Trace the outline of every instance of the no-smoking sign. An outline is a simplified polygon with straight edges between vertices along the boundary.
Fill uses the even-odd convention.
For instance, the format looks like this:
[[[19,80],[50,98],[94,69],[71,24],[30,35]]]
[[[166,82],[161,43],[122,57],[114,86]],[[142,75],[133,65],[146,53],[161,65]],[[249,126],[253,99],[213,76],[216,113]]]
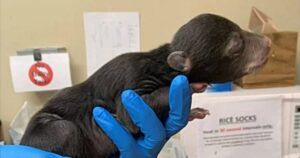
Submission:
[[[32,83],[38,86],[45,86],[52,82],[53,76],[53,72],[51,68],[47,63],[39,61],[31,66],[29,70],[29,77]]]

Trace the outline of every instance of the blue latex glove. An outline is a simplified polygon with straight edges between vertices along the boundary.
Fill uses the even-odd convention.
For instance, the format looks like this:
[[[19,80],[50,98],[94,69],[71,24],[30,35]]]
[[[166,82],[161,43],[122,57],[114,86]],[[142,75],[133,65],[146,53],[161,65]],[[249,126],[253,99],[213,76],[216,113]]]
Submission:
[[[20,145],[0,145],[0,158],[67,158],[62,156],[56,154],[45,151],[31,147]]]
[[[170,88],[170,92],[169,96],[170,100],[170,111],[169,116],[165,124],[162,124],[151,109],[143,101],[137,94],[130,90],[122,92],[122,101],[134,122],[141,130],[144,134],[146,136],[137,140],[132,137],[130,133],[117,122],[107,111],[102,108],[94,108],[93,114],[96,121],[118,147],[122,158],[142,157],[149,158],[156,157],[168,138],[175,134],[187,124],[190,111],[191,101],[191,95],[188,82],[185,76],[178,76],[173,81]],[[4,145],[0,147],[0,158],[65,158],[59,155],[31,147],[20,145]]]
[[[162,124],[150,107],[133,91],[129,90],[124,91],[121,96],[122,102],[134,123],[139,127],[144,136],[137,139],[133,138],[131,134],[110,115],[104,108],[96,107],[93,111],[94,118],[98,124],[111,139],[118,148],[120,152],[120,158],[132,158],[136,157],[143,158],[155,158],[158,154],[166,142],[168,138],[175,134],[183,128],[187,124],[190,111],[191,101],[191,94],[189,84],[185,76],[177,76],[172,82],[170,89],[169,96],[170,109],[169,116],[166,122]]]

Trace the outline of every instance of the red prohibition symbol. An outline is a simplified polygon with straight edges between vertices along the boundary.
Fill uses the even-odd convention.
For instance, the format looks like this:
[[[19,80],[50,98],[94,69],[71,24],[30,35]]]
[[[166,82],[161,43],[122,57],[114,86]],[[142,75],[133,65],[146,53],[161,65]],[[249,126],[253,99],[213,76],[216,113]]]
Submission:
[[[53,72],[50,66],[46,63],[39,61],[31,66],[29,70],[29,77],[32,83],[38,86],[45,86],[49,84],[52,81],[53,77]]]

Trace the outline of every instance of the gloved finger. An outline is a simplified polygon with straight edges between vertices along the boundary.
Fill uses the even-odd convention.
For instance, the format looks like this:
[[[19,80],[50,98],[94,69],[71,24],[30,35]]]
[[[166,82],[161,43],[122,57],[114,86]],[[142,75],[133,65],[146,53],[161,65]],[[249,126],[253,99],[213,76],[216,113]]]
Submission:
[[[166,140],[165,130],[164,127],[152,109],[144,102],[142,98],[133,91],[131,90],[127,90],[122,93],[122,94],[121,98],[125,108],[131,117],[131,118],[135,125],[139,127],[141,131],[144,135],[144,138],[138,140],[138,144],[144,149],[147,149],[159,152],[159,151]]]
[[[49,152],[45,151],[35,148],[27,146],[21,145],[0,145],[0,157],[3,158],[22,158],[26,157],[35,158],[68,158]]]
[[[127,151],[131,151],[136,145],[135,141],[131,134],[121,125],[111,116],[111,114],[104,109],[100,107],[96,107],[93,109],[93,113],[94,119],[98,125],[113,142],[118,148],[120,152],[121,155],[126,154]]]
[[[169,96],[169,100],[170,108],[169,115],[165,123],[166,132],[168,138],[175,134],[184,127],[186,126],[190,112],[191,104],[191,92],[188,80],[186,76],[180,75],[176,77],[175,77],[172,82],[170,87]]]

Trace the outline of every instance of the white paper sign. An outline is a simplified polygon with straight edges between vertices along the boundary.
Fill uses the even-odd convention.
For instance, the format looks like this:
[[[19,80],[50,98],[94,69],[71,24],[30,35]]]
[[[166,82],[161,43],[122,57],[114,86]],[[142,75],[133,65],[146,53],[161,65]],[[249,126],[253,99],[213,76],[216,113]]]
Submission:
[[[292,104],[291,108],[290,117],[291,123],[289,138],[289,150],[288,152],[291,157],[289,158],[299,158],[300,156],[300,98],[296,99],[295,99],[290,103]],[[293,157],[291,156],[294,155]]]
[[[93,12],[89,13],[84,13],[84,21],[85,37],[87,56],[87,72],[89,77],[92,74],[98,69],[110,60],[119,55],[124,53],[140,51],[140,42],[139,19],[139,14],[136,12],[110,12],[106,13],[98,12]]]
[[[60,89],[71,86],[71,80],[70,71],[69,58],[68,53],[52,53],[50,54],[42,54],[42,61],[37,62],[35,61],[33,55],[29,55],[15,56],[10,57],[10,66],[13,84],[15,92],[25,92],[40,91],[55,90]]]
[[[198,157],[221,158],[282,158],[282,134],[281,130],[282,120],[282,98],[272,98],[268,99],[262,99],[242,101],[232,101],[215,103],[211,104],[206,107],[212,114],[199,122],[198,143],[197,150],[198,148]]]

